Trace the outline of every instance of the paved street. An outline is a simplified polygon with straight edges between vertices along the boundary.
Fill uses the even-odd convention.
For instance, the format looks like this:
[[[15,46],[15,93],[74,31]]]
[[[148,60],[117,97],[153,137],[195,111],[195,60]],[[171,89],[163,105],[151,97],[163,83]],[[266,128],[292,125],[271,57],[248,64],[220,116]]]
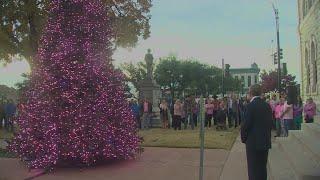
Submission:
[[[146,148],[142,156],[135,161],[123,162],[110,165],[106,165],[87,169],[80,171],[79,169],[65,168],[56,169],[53,173],[44,175],[34,179],[45,180],[80,180],[93,179],[124,180],[128,179],[133,180],[141,180],[145,179],[160,180],[193,180],[198,179],[199,150],[195,149],[156,148]],[[214,149],[214,150],[205,150],[205,180],[218,180],[228,156],[228,151],[224,150]],[[32,176],[32,172],[28,174],[28,171],[23,164],[16,159],[8,159],[0,158],[0,180],[20,180]]]

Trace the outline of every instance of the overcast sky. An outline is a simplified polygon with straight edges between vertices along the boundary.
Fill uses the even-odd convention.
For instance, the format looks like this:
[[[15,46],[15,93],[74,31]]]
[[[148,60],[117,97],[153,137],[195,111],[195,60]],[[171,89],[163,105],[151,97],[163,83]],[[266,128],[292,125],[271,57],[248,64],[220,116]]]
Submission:
[[[272,49],[275,50],[275,39],[276,35],[275,28],[274,16],[270,0],[165,0],[154,0],[151,12],[152,17],[151,22],[151,36],[149,39],[140,41],[137,47],[130,49],[118,49],[114,55],[115,63],[119,64],[123,62],[135,62],[142,60],[148,48],[152,49],[153,54],[156,60],[160,57],[163,57],[173,53],[182,58],[196,58],[202,62],[219,66],[222,58],[231,65],[231,68],[248,67],[255,61],[261,69],[269,70],[274,68],[272,56],[271,58]],[[297,1],[293,0],[279,0],[278,6],[280,13],[280,26],[281,46],[284,52],[284,59],[288,64],[288,72],[294,74],[300,80],[298,37],[297,34]],[[5,68],[0,68],[0,84],[4,84],[12,86],[21,79],[20,74],[28,69],[26,63],[22,62],[17,62]]]
[[[260,68],[269,70],[274,68],[273,61],[271,54],[273,49],[275,50],[276,41],[275,20],[270,0],[163,0],[155,1],[152,9],[151,30],[151,36],[148,40],[141,41],[137,47],[131,50],[123,49],[119,49],[114,56],[118,63],[131,61],[135,62],[142,59],[148,48],[152,48],[155,58],[166,56],[172,52],[182,58],[188,58],[192,57],[206,63],[220,65],[222,58],[233,67],[249,67],[254,61],[258,64]],[[288,62],[289,72],[299,76],[299,54],[297,30],[297,1],[293,0],[279,0],[278,6],[280,13],[280,33],[281,37],[280,42],[284,52],[284,61]]]

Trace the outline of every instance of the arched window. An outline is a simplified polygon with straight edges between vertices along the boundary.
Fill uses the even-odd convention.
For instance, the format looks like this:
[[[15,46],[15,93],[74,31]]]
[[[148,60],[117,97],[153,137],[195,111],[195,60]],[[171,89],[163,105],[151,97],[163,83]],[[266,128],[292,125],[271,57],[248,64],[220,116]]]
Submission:
[[[303,3],[303,11],[304,17],[307,15],[308,11],[308,0],[304,0]]]
[[[302,4],[301,5],[303,17],[307,16],[306,15],[306,0],[302,0]]]
[[[311,55],[310,53],[311,57],[310,60],[312,67],[312,91],[315,92],[316,90],[317,85],[318,81],[317,72],[318,74],[317,69],[317,64],[316,49],[316,45],[314,41],[312,41],[311,46]]]
[[[306,77],[306,92],[309,93],[310,89],[310,72],[309,57],[309,53],[307,47],[305,50],[305,61]]]

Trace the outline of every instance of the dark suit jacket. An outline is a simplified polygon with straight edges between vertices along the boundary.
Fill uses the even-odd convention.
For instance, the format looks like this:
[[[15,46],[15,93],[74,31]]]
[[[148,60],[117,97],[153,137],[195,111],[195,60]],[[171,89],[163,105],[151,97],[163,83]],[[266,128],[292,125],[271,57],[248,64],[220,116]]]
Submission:
[[[241,138],[242,142],[246,144],[247,148],[251,149],[260,150],[267,150],[271,148],[271,140],[272,118],[272,111],[270,106],[264,101],[260,98],[256,98],[250,103],[247,106],[245,114],[245,120],[242,125],[241,128]]]

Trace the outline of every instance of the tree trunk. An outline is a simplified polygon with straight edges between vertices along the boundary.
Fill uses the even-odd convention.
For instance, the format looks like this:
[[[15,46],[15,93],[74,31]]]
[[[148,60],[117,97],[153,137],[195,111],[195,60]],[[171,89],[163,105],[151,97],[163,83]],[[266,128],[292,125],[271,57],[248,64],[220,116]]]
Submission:
[[[29,43],[31,51],[28,53],[30,53],[27,58],[31,69],[31,72],[34,68],[35,64],[35,60],[38,48],[38,40],[39,35],[36,27],[35,16],[35,12],[31,11],[28,15],[28,21],[30,34],[29,39]],[[36,4],[33,5],[36,6]],[[29,2],[32,3],[34,2]]]

